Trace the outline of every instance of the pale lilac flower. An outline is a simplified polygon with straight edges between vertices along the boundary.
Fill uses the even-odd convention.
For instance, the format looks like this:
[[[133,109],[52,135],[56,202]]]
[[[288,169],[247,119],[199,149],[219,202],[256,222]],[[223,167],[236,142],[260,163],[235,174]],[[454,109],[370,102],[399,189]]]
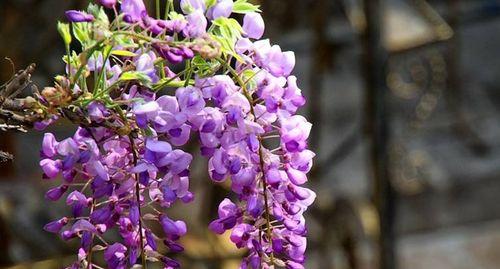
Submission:
[[[246,35],[250,38],[256,39],[260,39],[263,35],[265,29],[265,25],[261,15],[260,14],[255,12],[253,12],[245,14],[242,28]]]
[[[134,23],[139,22],[141,21],[143,17],[147,16],[147,12],[143,0],[123,0],[121,6],[121,13],[124,14],[124,20],[130,23]]]
[[[194,38],[203,36],[206,32],[207,24],[207,20],[205,16],[201,10],[198,9],[186,16],[187,24],[183,31],[184,35],[188,37]]]
[[[210,20],[214,20],[220,17],[228,17],[231,15],[233,8],[234,5],[233,0],[217,0],[214,6],[213,6],[207,10],[207,16]]]
[[[180,2],[180,6],[184,14],[188,14],[196,10],[200,10],[204,13],[206,9],[206,5],[204,0],[181,0]]]

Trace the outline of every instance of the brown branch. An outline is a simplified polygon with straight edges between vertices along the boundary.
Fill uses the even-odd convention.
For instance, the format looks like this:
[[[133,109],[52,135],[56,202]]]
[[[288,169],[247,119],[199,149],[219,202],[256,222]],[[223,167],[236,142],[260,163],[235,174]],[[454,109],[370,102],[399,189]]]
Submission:
[[[13,155],[10,154],[10,153],[2,151],[0,151],[0,163],[3,163],[8,161],[12,161],[13,159]]]
[[[35,69],[36,65],[31,63],[27,68],[18,72],[14,76],[5,86],[0,92],[0,96],[1,96],[3,100],[0,99],[0,107],[5,100],[16,96],[29,85],[32,84],[31,76]]]

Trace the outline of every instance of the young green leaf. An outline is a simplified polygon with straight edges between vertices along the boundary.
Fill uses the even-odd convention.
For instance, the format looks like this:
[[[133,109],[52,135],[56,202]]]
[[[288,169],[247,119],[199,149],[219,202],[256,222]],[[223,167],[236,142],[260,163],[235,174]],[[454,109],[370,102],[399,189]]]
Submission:
[[[58,22],[57,27],[58,30],[65,44],[65,45],[69,45],[71,43],[72,39],[71,35],[70,30],[69,24],[67,23]]]
[[[110,52],[112,53],[110,54],[117,56],[130,57],[134,57],[138,55],[134,53],[126,50],[114,50]]]
[[[259,6],[247,2],[247,0],[239,0],[235,2],[233,6],[233,12],[235,13],[244,14],[252,12],[260,12]]]
[[[73,24],[72,30],[75,37],[80,43],[84,49],[91,41],[91,35],[90,24],[85,22],[81,22],[83,23],[79,23]]]
[[[140,82],[142,84],[147,86],[151,84],[151,78],[145,74],[141,72],[135,71],[130,71],[122,73],[119,80],[122,81],[127,81],[136,80]]]

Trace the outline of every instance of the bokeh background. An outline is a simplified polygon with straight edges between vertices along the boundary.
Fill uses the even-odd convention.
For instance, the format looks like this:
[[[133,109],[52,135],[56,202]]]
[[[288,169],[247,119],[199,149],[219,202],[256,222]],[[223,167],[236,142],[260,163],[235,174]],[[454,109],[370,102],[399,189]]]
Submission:
[[[297,61],[295,72],[309,103],[301,112],[314,123],[310,146],[318,153],[308,185],[318,193],[318,199],[308,214],[309,233],[308,268],[313,269],[430,269],[493,269],[500,267],[500,0],[260,0],[267,25],[266,36],[286,50],[295,50]],[[15,154],[14,162],[0,164],[0,268],[60,268],[72,259],[72,247],[42,230],[43,225],[66,210],[62,203],[47,203],[42,196],[51,183],[42,181],[38,161],[42,133],[4,133],[0,133],[0,149]],[[62,71],[61,57],[64,52],[55,25],[67,9],[83,8],[87,1],[45,0],[0,0],[0,82],[8,80],[15,69],[20,69],[33,62],[38,65],[34,79],[38,85],[49,85],[53,76]],[[232,248],[226,237],[213,236],[206,229],[227,189],[210,183],[204,174],[206,162],[198,157],[193,167],[198,167],[192,177],[192,189],[197,195],[194,204],[177,206],[168,213],[184,218],[189,224],[191,234],[184,239],[187,250],[182,256],[184,268],[237,268],[239,257],[243,254]],[[62,123],[51,128],[60,139],[74,130],[74,126]]]

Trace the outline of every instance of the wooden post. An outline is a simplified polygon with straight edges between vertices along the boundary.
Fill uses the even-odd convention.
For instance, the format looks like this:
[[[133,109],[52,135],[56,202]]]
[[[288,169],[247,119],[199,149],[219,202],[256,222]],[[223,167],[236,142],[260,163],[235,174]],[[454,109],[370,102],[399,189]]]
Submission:
[[[365,114],[365,128],[369,143],[369,152],[371,168],[373,179],[373,201],[376,206],[378,212],[380,229],[379,230],[378,247],[379,269],[396,269],[394,249],[394,218],[395,208],[394,201],[395,195],[391,184],[389,168],[389,157],[388,148],[390,136],[390,129],[389,112],[387,98],[387,89],[385,81],[388,52],[384,49],[382,41],[383,26],[382,21],[382,13],[383,0],[364,0],[364,10],[366,21],[366,27],[363,35],[364,55],[364,71],[366,85]]]

